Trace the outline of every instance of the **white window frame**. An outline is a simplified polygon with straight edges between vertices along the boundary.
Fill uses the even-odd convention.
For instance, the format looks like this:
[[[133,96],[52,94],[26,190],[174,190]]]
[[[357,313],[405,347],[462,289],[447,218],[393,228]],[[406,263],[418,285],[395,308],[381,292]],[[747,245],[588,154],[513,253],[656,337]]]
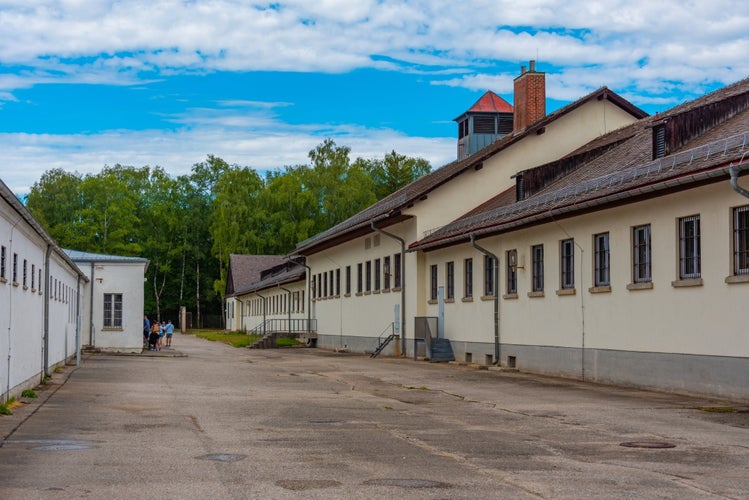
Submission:
[[[122,329],[123,325],[123,293],[104,293],[103,306],[102,310],[103,314],[103,329]]]
[[[701,277],[701,240],[700,215],[694,215],[685,217],[679,218],[679,279],[697,279]]]
[[[733,275],[745,275],[749,274],[749,205],[738,207],[734,207],[733,212]]]
[[[566,290],[575,288],[575,280],[574,273],[575,269],[574,260],[574,240],[570,238],[560,241],[560,288]]]

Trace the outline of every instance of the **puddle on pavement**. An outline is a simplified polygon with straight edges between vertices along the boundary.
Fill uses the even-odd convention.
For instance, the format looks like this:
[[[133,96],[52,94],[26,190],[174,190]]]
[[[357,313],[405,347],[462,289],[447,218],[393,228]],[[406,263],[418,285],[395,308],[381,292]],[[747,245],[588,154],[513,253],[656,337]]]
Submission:
[[[248,455],[240,454],[210,454],[194,457],[201,460],[208,460],[224,462],[233,462],[240,461],[246,458]]]
[[[448,488],[452,486],[450,484],[438,481],[419,479],[372,479],[364,482],[365,485],[378,486],[393,486],[405,488]]]

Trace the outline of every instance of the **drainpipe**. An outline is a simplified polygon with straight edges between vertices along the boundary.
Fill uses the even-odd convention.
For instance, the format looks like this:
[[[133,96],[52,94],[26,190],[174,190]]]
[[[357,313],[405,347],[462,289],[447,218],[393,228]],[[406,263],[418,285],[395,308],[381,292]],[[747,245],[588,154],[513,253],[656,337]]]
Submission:
[[[77,280],[76,303],[76,329],[75,333],[76,337],[76,366],[80,366],[81,362],[81,348],[80,329],[81,325],[80,310],[80,287],[81,277],[79,274]]]
[[[91,287],[90,301],[89,320],[89,343],[91,347],[94,347],[94,316],[93,312],[94,306],[95,271],[95,265],[92,260],[91,264],[91,281],[90,279]]]
[[[731,165],[729,168],[730,178],[730,183],[733,189],[738,193],[745,197],[749,198],[749,191],[739,186],[737,181],[739,173],[735,166]]]
[[[495,358],[494,365],[500,365],[500,335],[499,312],[499,258],[494,254],[475,243],[475,236],[472,232],[470,235],[470,242],[471,246],[490,258],[494,259],[494,336]]]
[[[43,329],[44,327],[43,342],[44,357],[43,366],[43,373],[45,377],[50,377],[49,368],[49,358],[48,354],[49,344],[49,305],[51,293],[48,287],[47,291],[44,302],[44,310]],[[50,257],[52,250],[52,245],[48,244],[45,256],[45,286],[49,287],[50,275]]]
[[[287,260],[291,263],[305,267],[307,270],[307,283],[308,283],[306,292],[307,298],[307,333],[310,334],[311,332],[311,296],[309,283],[311,282],[312,277],[311,272],[311,268],[305,263],[298,262],[293,260],[290,256],[287,256]]]
[[[370,227],[376,232],[396,240],[400,242],[401,248],[401,269],[400,273],[401,277],[401,356],[406,356],[406,297],[405,274],[405,240],[398,236],[383,230],[376,227],[374,221],[370,221]]]

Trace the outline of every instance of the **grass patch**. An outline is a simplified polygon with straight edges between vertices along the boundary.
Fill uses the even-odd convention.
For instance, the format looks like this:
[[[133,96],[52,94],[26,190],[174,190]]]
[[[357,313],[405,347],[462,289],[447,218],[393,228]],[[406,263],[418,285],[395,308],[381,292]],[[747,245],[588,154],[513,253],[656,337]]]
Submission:
[[[28,389],[22,391],[21,396],[27,398],[36,398],[38,397],[37,393],[34,390]]]
[[[12,412],[11,407],[15,402],[16,401],[15,397],[11,397],[4,403],[0,404],[0,415],[12,415]]]
[[[222,330],[192,330],[190,333],[200,338],[212,341],[222,342],[233,346],[234,347],[246,347],[260,338],[260,335],[249,335],[239,331],[233,331],[229,332]]]
[[[288,338],[282,337],[277,339],[277,346],[280,347],[290,347],[298,345],[301,343],[297,339],[293,338]]]
[[[705,406],[701,407],[698,407],[699,410],[707,412],[718,413],[732,413],[736,410],[735,409],[731,407],[714,407]]]

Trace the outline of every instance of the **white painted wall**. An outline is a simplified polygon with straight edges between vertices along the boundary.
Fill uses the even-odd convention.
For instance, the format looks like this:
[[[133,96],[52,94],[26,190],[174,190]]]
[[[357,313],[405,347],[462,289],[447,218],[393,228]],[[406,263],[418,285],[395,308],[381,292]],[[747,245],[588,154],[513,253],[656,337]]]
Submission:
[[[93,263],[89,261],[78,261],[77,264],[90,280],[83,302],[82,328],[84,343],[104,350],[122,352],[141,352],[143,344],[144,286],[145,262],[114,262],[98,261]],[[122,294],[123,305],[122,328],[104,328],[104,294]],[[173,323],[177,323],[177,318],[172,318]]]
[[[0,246],[5,247],[6,255],[5,277],[0,277],[0,393],[4,398],[19,394],[22,389],[35,386],[41,381],[44,371],[44,303],[49,300],[49,336],[47,360],[50,368],[75,354],[75,307],[78,272],[53,251],[50,255],[49,267],[53,285],[57,279],[57,293],[48,287],[45,271],[47,243],[5,200],[0,200]],[[17,276],[13,279],[13,254],[17,255]],[[24,260],[26,264],[26,276],[24,281]]]
[[[500,293],[505,294],[506,267],[505,251],[516,248],[525,268],[518,270],[518,298],[500,298],[501,343],[543,346],[581,347],[584,335],[586,348],[649,352],[741,357],[749,357],[749,337],[742,311],[749,298],[749,283],[725,283],[732,270],[732,207],[749,204],[749,200],[735,193],[726,181],[654,199],[563,220],[482,240],[477,242],[500,257]],[[462,302],[457,296],[455,302],[446,305],[446,337],[456,341],[493,342],[493,302],[487,301]],[[678,278],[678,218],[697,214],[701,217],[702,286],[676,287],[671,284]],[[653,289],[627,290],[632,274],[631,227],[651,223]],[[426,254],[426,266],[436,263],[439,267],[440,284],[444,283],[445,262],[456,261],[456,295],[462,296],[462,261],[470,255],[474,258],[474,292],[483,289],[483,257],[466,243]],[[593,263],[593,234],[609,231],[611,250],[611,292],[591,294]],[[560,241],[572,237],[575,241],[575,294],[559,296]],[[531,286],[531,265],[530,246],[544,244],[545,291],[543,297],[528,297]],[[427,303],[426,310],[433,315],[437,313],[437,305]],[[429,287],[428,274],[422,286]]]

